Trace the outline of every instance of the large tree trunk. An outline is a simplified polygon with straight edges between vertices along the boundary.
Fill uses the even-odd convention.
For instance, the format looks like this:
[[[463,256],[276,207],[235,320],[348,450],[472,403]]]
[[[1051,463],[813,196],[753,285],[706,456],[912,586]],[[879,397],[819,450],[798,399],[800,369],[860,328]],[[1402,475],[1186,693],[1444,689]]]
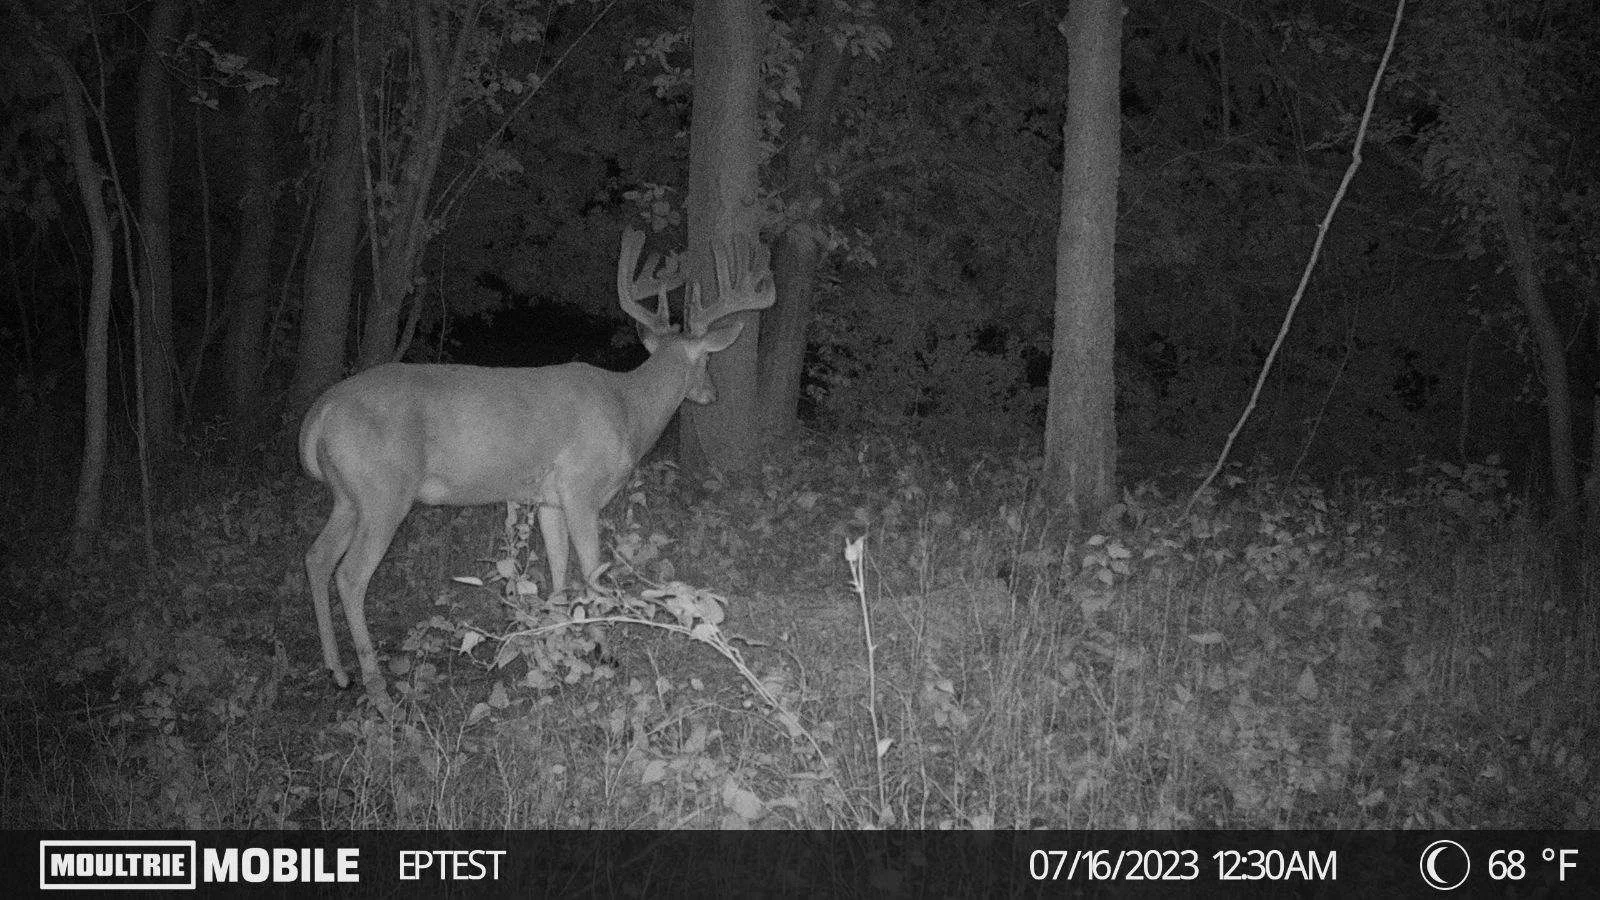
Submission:
[[[816,223],[809,213],[798,220],[787,222],[773,255],[773,274],[777,297],[774,306],[762,316],[759,344],[758,440],[764,444],[782,440],[798,427],[797,410],[802,379],[807,335],[814,303],[815,284],[821,259]],[[829,29],[832,17],[824,13],[816,60],[805,94],[798,127],[792,131],[785,165],[786,181],[784,192],[800,208],[819,208],[817,167],[821,149],[827,142],[837,90],[847,75],[850,57],[833,41]]]
[[[72,528],[72,553],[81,558],[89,553],[102,516],[102,488],[107,446],[107,349],[113,252],[111,224],[102,196],[103,174],[94,159],[88,135],[85,110],[80,96],[76,75],[67,61],[51,47],[35,44],[55,75],[62,92],[67,143],[80,198],[91,237],[92,263],[85,352],[84,443]]]
[[[356,246],[361,221],[362,159],[357,118],[358,65],[341,41],[336,41],[337,101],[305,269],[301,323],[292,402],[296,411],[306,409],[319,393],[342,376]]]
[[[758,238],[758,101],[765,15],[759,5],[743,0],[696,0],[693,16],[694,81],[688,197],[688,277],[700,285],[708,307],[718,301],[712,249],[736,235]],[[742,321],[745,326],[736,344],[710,357],[709,371],[720,399],[706,407],[686,406],[681,432],[684,461],[693,471],[714,467],[727,471],[743,469],[754,461],[758,447],[757,413],[759,313],[746,311],[728,317],[723,322]]]
[[[273,141],[269,126],[269,109],[274,95],[263,87],[245,96],[238,121],[240,146],[237,164],[241,186],[237,235],[233,262],[225,291],[225,301],[229,311],[226,353],[228,404],[232,422],[239,435],[250,436],[259,424],[263,403],[264,342],[271,286],[271,250],[276,228]]]
[[[1542,281],[1520,196],[1515,185],[1502,185],[1495,199],[1515,283],[1517,296],[1529,323],[1539,354],[1544,383],[1555,517],[1558,533],[1568,539],[1574,537],[1580,501],[1575,465],[1572,413],[1566,349],[1560,332],[1542,289]]]
[[[181,7],[176,0],[155,0],[147,25],[147,39],[139,69],[135,133],[139,179],[138,199],[142,256],[140,291],[144,313],[141,330],[141,342],[146,438],[150,456],[159,465],[169,458],[175,442],[175,375],[178,371],[173,330],[170,206],[170,184],[172,160],[172,117],[169,87],[162,55],[170,50],[177,30]]]
[[[1116,437],[1114,415],[1114,255],[1120,140],[1119,88],[1121,0],[1073,0],[1066,21],[1070,71],[1064,137],[1061,219],[1057,245],[1056,302],[1046,430],[1046,487],[1076,522],[1088,522],[1115,499]]]

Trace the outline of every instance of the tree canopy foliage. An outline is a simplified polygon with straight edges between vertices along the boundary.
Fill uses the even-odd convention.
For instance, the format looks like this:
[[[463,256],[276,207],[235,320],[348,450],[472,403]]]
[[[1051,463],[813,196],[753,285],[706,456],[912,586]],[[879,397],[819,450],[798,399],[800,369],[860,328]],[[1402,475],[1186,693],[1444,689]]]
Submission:
[[[436,21],[476,30],[441,74],[416,55],[411,3],[208,2],[190,6],[185,36],[162,56],[177,104],[172,209],[174,320],[179,366],[197,386],[179,410],[189,432],[227,410],[219,389],[230,356],[202,351],[231,313],[204,298],[240,238],[241,183],[230,171],[246,117],[265,117],[278,225],[270,245],[271,307],[262,333],[263,411],[291,380],[307,210],[322,175],[329,99],[325,36],[359,24],[365,49],[367,198],[388,285],[375,288],[365,242],[355,265],[356,322],[373,316],[375,294],[402,299],[409,358],[557,362],[578,339],[539,331],[538,310],[581,312],[629,343],[608,291],[616,236],[627,223],[660,230],[663,248],[681,247],[692,77],[688,0],[428,0]],[[762,232],[803,236],[818,249],[798,413],[818,427],[907,429],[959,443],[1030,445],[1042,426],[1067,57],[1060,26],[1066,3],[992,3],[981,0],[771,0],[762,73]],[[1449,0],[1414,11],[1383,92],[1369,160],[1341,211],[1280,370],[1246,436],[1245,451],[1319,468],[1392,466],[1417,454],[1538,460],[1548,440],[1528,407],[1546,402],[1526,310],[1519,308],[1497,189],[1518,197],[1532,260],[1573,385],[1593,382],[1595,269],[1595,10],[1578,1]],[[1344,3],[1217,1],[1199,4],[1129,3],[1124,24],[1123,143],[1117,266],[1119,415],[1124,457],[1137,474],[1212,454],[1260,363],[1324,204],[1348,156],[1354,120],[1391,11]],[[133,74],[145,38],[138,12],[115,2],[6,5],[33,26],[6,31],[3,207],[9,412],[37,419],[79,375],[77,326],[87,240],[49,89],[28,42],[45,41],[70,56],[100,123],[99,155],[131,181]],[[432,78],[452,78],[435,177],[419,187],[407,166]],[[122,340],[112,382],[131,398],[129,345]],[[1591,410],[1575,401],[1571,426],[1580,455]],[[409,215],[413,246],[397,249],[391,238]],[[131,325],[121,300],[113,332]]]

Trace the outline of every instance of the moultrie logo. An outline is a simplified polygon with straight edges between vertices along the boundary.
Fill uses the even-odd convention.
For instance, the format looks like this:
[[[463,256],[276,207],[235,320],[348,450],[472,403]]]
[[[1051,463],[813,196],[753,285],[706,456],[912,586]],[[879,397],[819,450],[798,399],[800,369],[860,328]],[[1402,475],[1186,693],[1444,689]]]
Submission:
[[[198,847],[194,840],[101,840],[39,840],[40,890],[193,890],[199,881],[206,884],[269,883],[359,883],[359,848],[265,847]]]
[[[39,889],[44,890],[96,889],[101,890],[193,890],[196,886],[196,842],[190,840],[39,840]]]

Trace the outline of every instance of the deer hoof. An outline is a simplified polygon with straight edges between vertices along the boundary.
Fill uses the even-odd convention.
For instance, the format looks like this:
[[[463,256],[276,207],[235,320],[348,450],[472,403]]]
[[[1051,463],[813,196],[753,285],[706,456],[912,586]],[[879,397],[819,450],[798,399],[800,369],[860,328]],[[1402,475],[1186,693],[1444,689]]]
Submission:
[[[593,659],[599,664],[620,668],[619,661],[612,651],[607,630],[599,626],[589,626],[586,630],[587,635],[594,644],[592,655]]]

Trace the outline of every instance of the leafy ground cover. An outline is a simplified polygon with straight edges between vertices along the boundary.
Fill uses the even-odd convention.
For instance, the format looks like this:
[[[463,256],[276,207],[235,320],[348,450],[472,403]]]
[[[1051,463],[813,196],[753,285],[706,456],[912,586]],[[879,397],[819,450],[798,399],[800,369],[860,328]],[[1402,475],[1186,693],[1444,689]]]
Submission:
[[[5,714],[0,719],[0,825],[62,827],[1477,827],[1597,827],[1597,605],[1563,598],[1552,585],[1552,550],[1496,466],[1422,463],[1396,479],[1284,484],[1244,467],[1196,505],[1153,481],[1132,488],[1096,531],[1070,534],[1035,494],[1036,461],[979,454],[945,455],[898,441],[808,443],[742,478],[693,480],[666,463],[648,464],[609,511],[612,591],[573,604],[548,602],[537,540],[502,510],[417,510],[402,529],[368,596],[374,632],[383,649],[399,711],[389,718],[322,672],[300,558],[327,508],[319,487],[296,474],[200,473],[219,489],[158,522],[159,569],[144,571],[132,538],[86,565],[69,566],[48,547],[13,546],[5,572]]]

